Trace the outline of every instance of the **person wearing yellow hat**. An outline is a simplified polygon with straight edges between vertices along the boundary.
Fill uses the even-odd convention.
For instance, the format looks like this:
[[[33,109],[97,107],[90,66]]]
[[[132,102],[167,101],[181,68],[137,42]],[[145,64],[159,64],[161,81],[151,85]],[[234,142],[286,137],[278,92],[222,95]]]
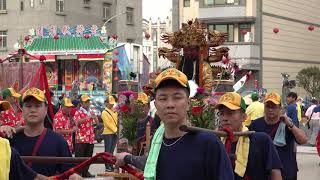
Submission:
[[[295,147],[295,143],[301,144],[305,144],[307,141],[307,137],[303,130],[299,129],[292,121],[290,118],[283,114],[281,106],[281,98],[279,94],[275,92],[269,92],[265,97],[264,105],[265,107],[265,116],[253,121],[249,127],[249,129],[258,132],[264,132],[271,137],[276,148],[283,166],[282,176],[284,180],[291,179],[297,179],[297,173],[298,169],[296,157]]]
[[[2,91],[2,98],[6,101],[10,103],[11,106],[12,107],[4,111],[1,111],[1,115],[0,122],[1,125],[7,125],[13,127],[17,127],[21,125],[20,119],[19,118],[19,114],[21,111],[21,109],[18,102],[18,99],[21,95],[18,93],[12,88],[7,88]]]
[[[106,108],[102,111],[101,117],[103,121],[104,129],[102,134],[103,136],[104,142],[105,152],[109,152],[109,153],[113,154],[117,142],[118,122],[118,116],[117,112],[113,108],[116,103],[115,99],[112,95],[108,95],[105,101]],[[105,164],[106,171],[110,171],[109,172],[113,171],[113,166],[110,164]]]
[[[251,98],[253,102],[248,106],[246,110],[247,118],[244,122],[244,125],[249,126],[253,120],[257,119],[264,116],[264,104],[260,102],[259,101],[259,95],[256,93],[252,93],[251,96]]]
[[[233,165],[234,169],[234,173],[235,179],[246,179],[277,180],[281,179],[281,170],[282,166],[279,157],[271,139],[264,133],[255,133],[247,137],[248,136],[234,137],[231,147],[226,147],[227,151],[232,154],[235,154],[236,159],[230,159]],[[249,130],[243,123],[247,116],[245,112],[246,112],[246,107],[244,99],[239,94],[234,92],[230,92],[223,95],[220,99],[217,105],[217,108],[219,112],[220,123],[223,128],[230,128],[234,132],[244,132]],[[222,138],[222,142],[226,144],[226,138]]]
[[[71,116],[70,118],[70,113],[71,109],[74,105],[72,103],[71,99],[66,97],[62,99],[61,103],[61,107],[57,114],[55,114],[53,121],[53,127],[54,131],[62,135],[67,142],[70,151],[73,152],[73,147],[72,134],[77,131],[77,127],[74,122],[72,118]]]
[[[26,124],[26,125],[23,131],[18,132],[13,136],[11,145],[23,156],[43,156],[66,157],[72,157],[68,147],[67,143],[62,136],[55,132],[51,130],[44,127],[44,121],[47,113],[48,103],[45,96],[44,92],[39,89],[35,88],[30,88],[24,93],[22,98],[23,104],[23,114]],[[35,171],[46,176],[52,176],[63,172],[70,169],[73,166],[64,164],[40,164],[29,162],[28,165]],[[76,174],[72,174],[73,177],[80,177]]]
[[[75,148],[75,156],[78,157],[91,157],[93,153],[94,145],[94,141],[95,137],[93,123],[99,124],[98,118],[96,116],[90,109],[90,104],[91,106],[90,100],[91,100],[89,96],[85,94],[80,96],[80,105],[81,107],[76,111],[73,119],[79,129],[76,131]],[[90,174],[88,170],[89,168],[90,167],[86,167],[81,173],[83,177],[94,177],[94,175]]]
[[[144,177],[146,180],[163,179],[177,179],[192,180],[196,179],[207,180],[233,180],[233,174],[231,165],[223,146],[220,141],[214,134],[205,132],[191,133],[182,132],[178,127],[187,124],[187,111],[189,107],[189,89],[187,76],[180,71],[174,68],[168,68],[159,74],[155,80],[155,105],[157,109],[157,113],[163,123],[157,130],[153,136],[152,143],[144,170]],[[117,155],[117,165],[128,161],[125,159],[135,159],[124,153]]]

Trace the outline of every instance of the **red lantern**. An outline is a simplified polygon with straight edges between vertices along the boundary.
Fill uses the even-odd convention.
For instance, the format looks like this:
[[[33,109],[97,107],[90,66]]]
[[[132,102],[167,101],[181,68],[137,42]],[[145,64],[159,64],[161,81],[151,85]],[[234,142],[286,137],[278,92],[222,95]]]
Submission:
[[[25,36],[25,38],[24,38],[27,43],[30,39],[30,37],[29,36]]]
[[[275,28],[274,27],[273,32],[277,34],[279,32],[279,28]]]
[[[313,25],[309,25],[308,28],[309,31],[313,31],[315,28]]]
[[[243,30],[245,29],[241,30],[241,34],[244,35],[247,33],[247,30]]]
[[[148,40],[150,38],[150,34],[147,32],[145,32],[145,38]]]
[[[90,37],[90,35],[89,34],[85,34],[84,37],[85,39],[89,39]]]
[[[114,63],[118,63],[119,61],[116,57],[113,61]]]
[[[119,51],[118,50],[114,50],[113,53],[115,55],[119,55]]]
[[[119,70],[118,66],[117,68],[116,66],[114,69],[114,72],[118,72]]]
[[[115,33],[113,36],[112,34],[112,38],[116,40],[118,39],[118,37]]]
[[[59,35],[55,35],[54,38],[56,40],[60,39],[59,38]]]
[[[118,76],[114,77],[114,81],[118,81],[120,79],[117,77]]]

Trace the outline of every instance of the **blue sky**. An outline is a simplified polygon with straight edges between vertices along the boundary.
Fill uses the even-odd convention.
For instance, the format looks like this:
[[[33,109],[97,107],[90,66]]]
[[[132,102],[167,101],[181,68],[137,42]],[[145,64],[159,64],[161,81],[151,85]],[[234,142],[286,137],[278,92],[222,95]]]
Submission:
[[[143,18],[149,19],[150,17],[154,20],[155,20],[159,17],[162,19],[166,18],[169,14],[170,10],[172,6],[172,0],[143,0]]]

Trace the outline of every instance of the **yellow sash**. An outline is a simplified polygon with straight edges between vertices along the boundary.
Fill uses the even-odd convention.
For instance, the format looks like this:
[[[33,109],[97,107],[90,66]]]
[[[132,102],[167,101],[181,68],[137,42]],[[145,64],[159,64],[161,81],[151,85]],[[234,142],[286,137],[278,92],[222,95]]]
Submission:
[[[5,139],[0,137],[0,171],[0,179],[3,180],[9,180],[10,164],[11,154],[11,150],[10,146],[9,141]]]
[[[245,174],[248,161],[249,151],[250,145],[250,141],[249,137],[244,136],[240,136],[237,143],[236,150],[236,155],[235,168],[234,172],[240,176],[240,177],[244,177],[244,173]],[[244,127],[243,125],[242,132],[247,131],[248,131],[248,129],[245,125]],[[222,138],[222,142],[225,143],[226,139],[227,138]]]

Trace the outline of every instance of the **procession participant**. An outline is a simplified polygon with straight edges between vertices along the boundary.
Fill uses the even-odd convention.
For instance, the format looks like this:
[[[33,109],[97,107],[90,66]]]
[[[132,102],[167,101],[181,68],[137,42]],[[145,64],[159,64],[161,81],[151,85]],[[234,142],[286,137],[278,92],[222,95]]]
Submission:
[[[117,140],[117,136],[118,126],[117,128],[118,122],[118,115],[116,111],[114,111],[113,107],[116,102],[115,101],[114,97],[111,95],[109,95],[105,101],[106,106],[101,115],[101,117],[103,121],[103,125],[104,127],[102,135],[103,135],[104,142],[105,152],[109,152],[109,153],[113,154],[114,151],[116,146]],[[113,170],[113,166],[110,164],[105,164],[106,171],[112,172]]]
[[[231,144],[230,153],[235,155],[236,159],[231,159],[234,171],[235,180],[242,180],[240,179],[249,180],[270,180],[281,180],[281,163],[279,157],[270,137],[264,133],[257,132],[248,136],[249,137],[243,136],[235,136]],[[249,130],[243,123],[247,116],[245,112],[246,112],[246,106],[243,98],[237,93],[231,92],[223,95],[220,99],[217,105],[217,109],[219,110],[220,120],[221,126],[224,128],[230,128],[234,132],[244,132]],[[226,139],[222,137],[222,141],[225,143]]]
[[[67,142],[64,140],[62,136],[56,133],[51,130],[44,127],[44,120],[47,113],[47,109],[48,107],[46,98],[43,91],[36,88],[29,88],[23,95],[23,113],[26,125],[23,131],[16,133],[13,137],[11,141],[11,145],[23,156],[42,156],[65,157],[71,157]],[[46,176],[52,176],[57,174],[55,173],[61,173],[71,168],[71,165],[57,164],[40,164],[29,162],[28,165],[35,171]],[[72,177],[77,178],[80,176],[76,174],[73,174]]]
[[[264,104],[260,102],[259,101],[259,95],[256,93],[252,93],[251,96],[252,101],[253,101],[246,109],[247,118],[246,119],[244,122],[244,125],[249,126],[253,120],[257,119],[264,116]]]
[[[189,98],[188,80],[185,74],[174,68],[168,68],[157,76],[155,83],[155,105],[159,116],[163,123],[158,129],[153,137],[152,143],[144,171],[144,178],[147,180],[161,179],[172,180],[182,179],[187,180],[199,179],[204,180],[226,179],[233,180],[233,174],[231,165],[223,146],[218,138],[213,134],[204,132],[194,133],[188,133],[180,131],[179,127],[187,123],[187,111],[190,105]]]
[[[72,134],[77,131],[77,127],[75,124],[73,120],[70,116],[70,111],[73,106],[71,99],[67,98],[63,98],[61,102],[61,108],[55,116],[53,121],[53,125],[54,131],[62,135],[66,141],[67,141],[70,152],[73,152],[73,147]]]
[[[297,101],[297,97],[298,97],[296,93],[295,92],[291,92],[287,95],[286,99],[287,103],[288,104],[286,113],[287,117],[291,118],[291,119],[295,126],[299,127],[298,109],[298,106],[296,102]]]
[[[273,140],[273,142],[278,152],[281,161],[283,166],[282,176],[284,180],[288,180],[297,179],[297,173],[298,169],[296,157],[295,146],[295,141],[299,144],[305,144],[307,141],[307,137],[305,133],[300,129],[286,116],[282,115],[281,108],[281,99],[280,95],[275,92],[272,92],[266,95],[264,105],[265,103],[265,116],[254,121],[249,127],[249,129],[258,132],[264,132],[268,134]]]
[[[94,143],[95,134],[94,133],[94,129],[93,125],[94,121],[98,124],[99,122],[97,117],[91,112],[89,108],[90,106],[90,97],[87,95],[82,95],[80,98],[80,105],[81,107],[76,112],[74,116],[74,120],[78,128],[76,135],[75,156],[78,157],[90,157],[93,155]],[[89,167],[86,167],[81,173],[83,177],[94,177],[94,175],[90,174],[88,171]]]
[[[13,127],[17,127],[21,125],[20,121],[18,118],[18,113],[21,112],[21,109],[18,104],[18,99],[21,95],[18,93],[12,88],[7,88],[2,91],[2,98],[6,101],[7,101],[11,104],[11,108],[5,111],[1,111],[0,125],[7,125]]]
[[[318,103],[316,99],[312,99],[311,101],[312,105],[308,108],[305,114],[308,119],[307,125],[309,125],[308,128],[310,127],[310,133],[308,143],[311,146],[315,146],[316,144],[316,139],[319,131],[320,125],[320,112],[317,112],[319,108],[318,105]]]

